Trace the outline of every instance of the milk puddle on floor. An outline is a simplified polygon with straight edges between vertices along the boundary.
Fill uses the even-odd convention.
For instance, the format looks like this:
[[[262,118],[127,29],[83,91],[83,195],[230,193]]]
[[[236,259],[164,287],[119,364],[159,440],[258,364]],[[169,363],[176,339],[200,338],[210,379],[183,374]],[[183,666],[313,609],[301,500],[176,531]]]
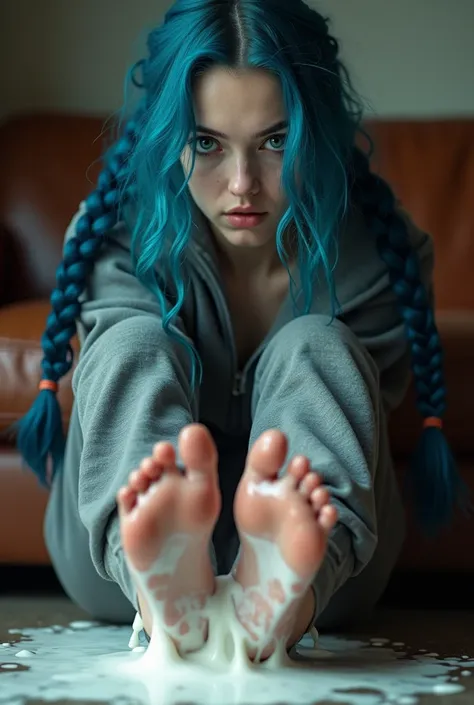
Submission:
[[[365,642],[326,636],[321,637],[316,651],[311,651],[312,639],[305,638],[299,646],[294,667],[270,671],[255,669],[239,677],[237,673],[217,673],[211,669],[184,666],[179,678],[158,670],[152,677],[134,676],[146,649],[145,640],[132,652],[128,647],[130,628],[103,626],[88,622],[72,622],[68,627],[28,628],[10,630],[11,641],[0,644],[0,704],[5,705],[22,705],[32,698],[52,702],[60,700],[108,702],[118,705],[176,705],[181,702],[202,705],[311,705],[321,700],[357,705],[373,705],[383,703],[402,705],[415,705],[422,694],[453,694],[465,691],[465,683],[474,671],[474,660],[467,654],[456,654],[441,660],[437,654],[421,652],[411,653],[403,643],[375,638]]]

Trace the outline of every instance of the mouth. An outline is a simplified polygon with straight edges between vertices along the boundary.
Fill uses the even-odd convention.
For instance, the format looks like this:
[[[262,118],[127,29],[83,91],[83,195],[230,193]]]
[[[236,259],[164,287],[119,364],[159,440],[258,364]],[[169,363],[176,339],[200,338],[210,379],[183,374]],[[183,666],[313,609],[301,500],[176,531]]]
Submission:
[[[255,227],[259,225],[263,222],[266,217],[267,213],[233,212],[225,215],[228,222],[232,227],[241,228],[251,228]]]
[[[237,211],[239,210],[235,211],[226,212],[225,215],[230,216],[236,215],[237,216],[261,216],[267,214],[263,212],[245,211]]]

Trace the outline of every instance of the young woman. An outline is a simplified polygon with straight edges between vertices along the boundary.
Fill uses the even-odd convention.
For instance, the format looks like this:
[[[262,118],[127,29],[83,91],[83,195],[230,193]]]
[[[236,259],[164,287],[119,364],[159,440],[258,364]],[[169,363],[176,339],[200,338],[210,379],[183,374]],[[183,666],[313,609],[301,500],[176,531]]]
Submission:
[[[398,206],[388,185],[370,171],[368,157],[356,144],[363,114],[324,18],[299,0],[178,0],[149,37],[149,56],[136,67],[132,78],[144,94],[106,158],[97,186],[81,206],[69,227],[43,342],[44,358],[39,398],[19,428],[18,444],[28,464],[45,482],[49,458],[54,466],[45,530],[53,564],[68,594],[96,618],[125,621],[139,609],[148,635],[159,622],[182,654],[202,647],[210,629],[203,611],[216,587],[215,576],[232,572],[240,591],[235,600],[236,614],[248,636],[249,655],[269,656],[279,640],[291,647],[311,625],[338,626],[372,608],[383,591],[404,540],[404,519],[387,437],[387,414],[403,399],[413,368],[424,429],[413,477],[423,518],[430,524],[447,518],[458,481],[441,428],[445,402],[441,348],[432,310],[432,243]],[[75,401],[65,449],[56,394],[59,381],[72,367],[71,338],[78,330],[82,350],[73,379]]]

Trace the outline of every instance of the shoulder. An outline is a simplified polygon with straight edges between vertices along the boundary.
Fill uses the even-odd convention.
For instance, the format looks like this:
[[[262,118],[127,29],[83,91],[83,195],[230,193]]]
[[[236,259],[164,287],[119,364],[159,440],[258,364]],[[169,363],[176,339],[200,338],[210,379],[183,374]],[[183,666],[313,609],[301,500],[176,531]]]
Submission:
[[[388,268],[381,256],[376,238],[368,226],[363,214],[359,209],[355,208],[351,210],[341,228],[338,246],[338,258],[334,273],[336,289],[340,304],[344,307],[352,302],[366,300],[390,287],[390,281]],[[433,266],[433,238],[417,226],[409,214],[401,205],[397,204],[396,213],[403,221],[406,227],[408,240],[411,247],[416,253],[420,263],[420,273],[423,283],[430,289]]]

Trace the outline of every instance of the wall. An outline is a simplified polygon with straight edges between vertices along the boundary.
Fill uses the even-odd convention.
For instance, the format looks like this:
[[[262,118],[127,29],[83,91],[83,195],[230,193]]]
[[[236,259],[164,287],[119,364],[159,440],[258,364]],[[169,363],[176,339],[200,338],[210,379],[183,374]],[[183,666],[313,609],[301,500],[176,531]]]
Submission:
[[[159,0],[69,0],[0,0],[0,117],[13,112],[37,108],[107,113],[121,107],[124,74],[131,62],[142,55],[147,30],[160,20],[170,3]],[[352,69],[355,82],[367,101],[368,109],[382,116],[431,116],[474,114],[474,42],[471,37],[474,24],[474,0],[309,0],[334,19],[334,33],[341,40],[344,57]]]

